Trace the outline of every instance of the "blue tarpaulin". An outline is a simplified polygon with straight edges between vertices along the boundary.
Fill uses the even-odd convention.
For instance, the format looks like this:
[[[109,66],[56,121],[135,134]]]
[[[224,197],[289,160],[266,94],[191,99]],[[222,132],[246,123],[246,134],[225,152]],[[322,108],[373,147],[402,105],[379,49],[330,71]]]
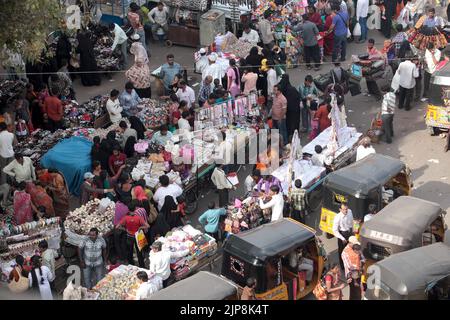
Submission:
[[[91,171],[91,150],[93,143],[81,137],[71,137],[60,142],[47,152],[41,159],[41,165],[45,168],[54,168],[62,172],[68,184],[69,192],[79,197],[80,191],[80,187],[84,179],[84,173]]]

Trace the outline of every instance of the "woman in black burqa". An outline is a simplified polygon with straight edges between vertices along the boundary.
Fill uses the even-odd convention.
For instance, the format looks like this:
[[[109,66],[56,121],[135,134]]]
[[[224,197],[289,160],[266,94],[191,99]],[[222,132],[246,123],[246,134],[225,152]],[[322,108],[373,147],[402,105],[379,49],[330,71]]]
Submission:
[[[139,118],[135,116],[131,116],[130,118],[129,116],[130,127],[135,130],[136,130],[137,134],[137,139],[139,140],[143,140],[145,137],[145,133],[146,129],[145,127]]]
[[[288,134],[288,137],[291,137],[293,135],[294,131],[299,129],[300,121],[300,102],[301,100],[300,95],[297,89],[291,85],[290,80],[288,74],[283,74],[280,81],[279,86],[282,93],[285,97],[287,101],[287,107],[286,122]]]
[[[81,31],[77,36],[78,44],[77,51],[80,55],[80,70],[81,81],[84,86],[97,86],[101,84],[101,80],[100,75],[98,71],[97,63],[95,57],[93,43],[90,37],[89,32],[85,31]]]
[[[165,201],[163,206],[160,211],[163,215],[170,228],[170,229],[181,226],[183,225],[180,212],[177,209],[178,207],[173,197],[169,195],[165,197]]]

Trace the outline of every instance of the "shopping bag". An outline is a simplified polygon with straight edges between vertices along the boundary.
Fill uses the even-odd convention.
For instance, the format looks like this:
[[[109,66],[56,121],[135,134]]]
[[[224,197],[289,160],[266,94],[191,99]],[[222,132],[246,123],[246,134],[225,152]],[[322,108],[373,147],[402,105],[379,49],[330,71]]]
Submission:
[[[142,251],[148,244],[147,238],[142,230],[139,230],[139,231],[135,233],[135,236],[137,244],[139,251]]]
[[[353,35],[354,37],[358,37],[361,36],[361,27],[359,22],[357,23],[356,23],[354,28],[353,31]]]
[[[347,38],[351,38],[352,36],[352,35],[349,28],[347,28]]]
[[[323,281],[318,281],[316,286],[313,290],[313,293],[317,300],[327,300],[327,291]]]

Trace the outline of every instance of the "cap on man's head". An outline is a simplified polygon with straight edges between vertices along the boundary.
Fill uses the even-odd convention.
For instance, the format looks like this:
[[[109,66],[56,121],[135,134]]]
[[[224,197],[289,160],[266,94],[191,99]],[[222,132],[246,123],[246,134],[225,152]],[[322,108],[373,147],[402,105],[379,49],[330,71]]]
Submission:
[[[350,237],[349,237],[348,241],[349,243],[354,244],[360,245],[360,243],[356,237],[357,236],[352,236]]]
[[[90,172],[86,172],[84,175],[84,179],[86,180],[88,179],[92,179],[96,176]]]
[[[206,54],[206,50],[203,48],[202,47],[199,51],[200,54]]]
[[[216,53],[211,53],[208,57],[209,60],[213,62],[214,62],[216,61],[218,57]]]

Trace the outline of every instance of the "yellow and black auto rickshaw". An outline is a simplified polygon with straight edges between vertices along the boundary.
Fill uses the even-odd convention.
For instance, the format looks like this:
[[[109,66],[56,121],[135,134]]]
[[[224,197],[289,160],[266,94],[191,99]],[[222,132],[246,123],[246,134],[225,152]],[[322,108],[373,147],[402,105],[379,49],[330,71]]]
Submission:
[[[268,300],[296,300],[301,299],[311,293],[322,275],[326,254],[321,245],[320,240],[316,238],[314,229],[288,218],[262,225],[256,228],[237,234],[231,235],[223,245],[223,257],[221,274],[243,288],[248,278],[252,277],[256,279],[256,286],[255,291],[257,299]],[[312,276],[308,280],[308,275],[301,270],[301,265],[294,264],[294,268],[291,261],[302,261],[312,267],[309,271]],[[298,253],[302,257],[299,259]]]
[[[363,224],[360,233],[360,240],[367,267],[374,263],[397,253],[438,242],[444,242],[446,227],[444,218],[446,213],[437,203],[432,202],[409,196],[403,196],[398,198],[388,205],[369,220]]]
[[[177,282],[170,286],[151,295],[150,300],[200,300],[204,301],[209,300],[239,300],[240,296],[240,292],[238,290],[238,286],[231,281],[219,275],[217,275],[207,271],[199,271],[199,272],[187,278]]]
[[[383,260],[378,262],[372,266],[373,274],[369,277],[364,299],[369,300],[446,300],[450,299],[450,247],[442,243],[435,243],[435,244],[414,249],[393,255]]]
[[[347,204],[353,215],[354,220],[362,222],[368,211],[369,204],[375,204],[378,210],[382,208],[394,199],[403,195],[409,195],[412,185],[410,179],[410,171],[402,161],[382,154],[370,154],[370,155],[348,166],[332,172],[324,179],[323,188],[323,201],[319,226],[321,230],[329,235],[333,235],[333,224],[335,216],[339,211],[340,207],[343,203]],[[357,232],[358,227],[356,225],[353,231]]]
[[[431,79],[429,94],[429,98],[426,115],[426,124],[430,134],[434,135],[438,133],[439,130],[443,130],[448,131],[450,128],[450,63],[447,63],[444,67],[434,73]]]

